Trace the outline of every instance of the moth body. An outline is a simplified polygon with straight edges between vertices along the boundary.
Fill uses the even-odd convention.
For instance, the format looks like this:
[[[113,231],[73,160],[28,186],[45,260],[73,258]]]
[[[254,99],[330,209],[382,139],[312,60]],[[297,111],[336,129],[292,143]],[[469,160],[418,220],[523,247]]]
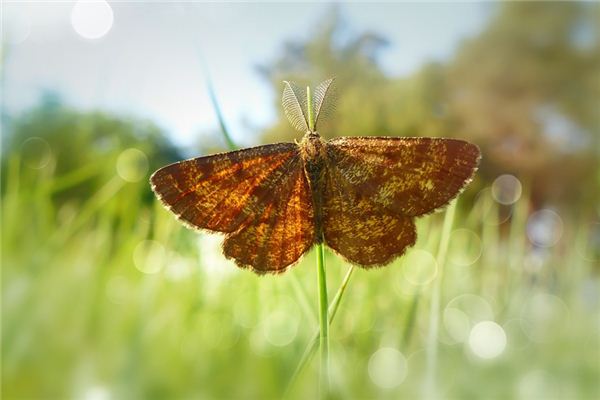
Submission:
[[[326,141],[316,132],[308,131],[304,136],[299,145],[304,171],[306,177],[311,191],[314,214],[315,236],[317,243],[323,242],[322,210],[323,206],[323,194],[325,189],[326,157]]]

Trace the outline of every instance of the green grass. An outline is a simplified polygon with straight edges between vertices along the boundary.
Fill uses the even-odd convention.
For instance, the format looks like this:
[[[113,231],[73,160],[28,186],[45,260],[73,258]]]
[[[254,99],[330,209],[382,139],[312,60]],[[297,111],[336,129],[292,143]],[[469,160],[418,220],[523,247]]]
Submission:
[[[18,154],[10,154],[2,200],[2,398],[76,398],[104,392],[118,398],[279,398],[286,391],[289,398],[316,398],[319,387],[319,362],[310,356],[304,368],[295,375],[306,348],[316,341],[318,300],[313,252],[297,266],[282,276],[259,277],[226,261],[213,237],[185,229],[155,202],[150,208],[143,200],[150,190],[146,178],[134,183],[124,182],[110,165],[96,171],[71,171],[71,176],[55,177],[49,168],[34,170],[22,164]],[[498,205],[483,195],[470,210],[457,206],[445,256],[438,259],[438,275],[427,284],[411,284],[430,280],[423,259],[409,255],[385,268],[366,271],[356,267],[329,331],[331,393],[344,398],[416,398],[431,390],[445,398],[477,399],[592,398],[598,395],[599,310],[597,264],[580,249],[590,249],[589,225],[563,216],[563,238],[545,253],[543,263],[538,267],[525,233],[529,202],[525,196],[514,207],[512,221],[497,224]],[[503,327],[508,338],[505,352],[489,361],[479,360],[461,341],[471,322],[489,318]],[[427,251],[434,259],[439,255],[445,212],[419,219],[417,249]],[[104,184],[84,201],[57,205],[52,196],[91,175],[102,177]],[[381,376],[390,372],[384,358],[371,357],[381,348],[395,348],[407,359],[406,376],[398,387],[382,388],[403,375]],[[332,295],[343,281],[349,266],[326,250],[328,284]],[[478,258],[471,266],[460,266],[455,261]],[[432,321],[439,328],[432,340]],[[418,259],[422,265],[409,265]]]

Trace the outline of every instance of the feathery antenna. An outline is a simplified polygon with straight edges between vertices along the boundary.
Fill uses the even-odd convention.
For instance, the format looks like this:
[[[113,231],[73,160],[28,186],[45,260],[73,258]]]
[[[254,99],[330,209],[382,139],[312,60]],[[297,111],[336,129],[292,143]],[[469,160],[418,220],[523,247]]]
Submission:
[[[308,121],[306,113],[307,107],[307,101],[305,93],[297,86],[292,82],[284,81],[284,88],[282,102],[285,113],[293,127],[299,131],[306,132],[309,130]]]
[[[312,95],[310,89],[305,92],[292,82],[288,81],[284,81],[284,88],[282,102],[285,113],[293,127],[301,132],[315,131],[320,117],[328,114],[333,108],[333,103],[331,99],[332,85],[334,77],[319,84]]]

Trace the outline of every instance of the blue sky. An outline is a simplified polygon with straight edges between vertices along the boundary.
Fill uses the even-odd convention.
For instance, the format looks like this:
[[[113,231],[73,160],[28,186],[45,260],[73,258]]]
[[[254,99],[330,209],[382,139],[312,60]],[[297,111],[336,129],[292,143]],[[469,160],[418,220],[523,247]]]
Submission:
[[[331,3],[304,2],[232,3],[115,1],[104,3],[104,8],[89,10],[84,3],[74,12],[75,2],[18,2],[4,1],[2,5],[3,39],[5,46],[3,102],[7,112],[13,115],[36,102],[43,90],[50,89],[59,92],[68,104],[85,109],[100,108],[123,114],[151,119],[170,132],[175,142],[184,146],[197,142],[202,134],[216,129],[217,122],[208,97],[202,70],[202,59],[206,63],[229,125],[235,138],[242,143],[251,145],[255,131],[271,122],[275,115],[272,96],[280,96],[254,71],[257,64],[267,64],[278,56],[285,41],[306,39],[331,8]],[[381,34],[392,43],[382,54],[382,67],[390,76],[409,75],[427,61],[448,59],[462,39],[475,35],[483,29],[495,5],[489,3],[337,3],[351,31],[371,30]]]

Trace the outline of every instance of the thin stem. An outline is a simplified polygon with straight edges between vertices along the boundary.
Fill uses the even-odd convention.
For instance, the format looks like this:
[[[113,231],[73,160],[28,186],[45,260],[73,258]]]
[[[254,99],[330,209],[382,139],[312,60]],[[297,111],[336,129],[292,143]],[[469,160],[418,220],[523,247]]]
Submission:
[[[321,394],[324,398],[329,390],[329,355],[328,314],[328,307],[327,288],[325,268],[323,243],[319,243],[317,246],[317,261],[319,297],[319,313],[320,329],[319,342],[321,362]]]
[[[219,124],[221,132],[229,150],[234,150],[238,149],[238,147],[231,137],[231,136],[226,126],[225,121],[218,102],[211,80],[206,72],[206,79],[209,96],[213,105]]]
[[[321,396],[326,397],[329,390],[329,356],[328,309],[327,286],[326,279],[323,242],[317,244],[317,274],[319,297],[319,311],[320,331],[319,342],[321,363],[320,368],[321,375],[320,380]],[[308,122],[310,131],[314,131],[314,116],[312,112],[312,98],[310,88],[308,85],[306,89]]]
[[[426,369],[424,393],[423,398],[431,399],[439,397],[435,391],[436,370],[437,356],[437,345],[439,325],[439,314],[441,298],[441,286],[443,278],[443,274],[447,251],[456,208],[456,199],[449,206],[446,211],[438,250],[437,259],[438,273],[434,282],[429,317],[429,333],[427,338],[426,351]]]

